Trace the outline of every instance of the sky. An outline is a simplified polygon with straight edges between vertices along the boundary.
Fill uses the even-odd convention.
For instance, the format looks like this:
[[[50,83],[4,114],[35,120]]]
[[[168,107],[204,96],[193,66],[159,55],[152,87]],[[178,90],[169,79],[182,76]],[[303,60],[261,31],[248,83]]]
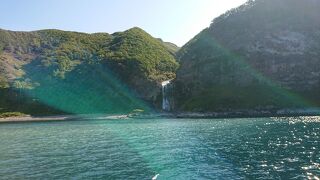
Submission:
[[[211,21],[228,10],[236,7],[246,2],[246,0],[2,0],[0,8],[0,28],[3,29],[19,31],[30,31],[42,29],[59,29],[63,30],[85,32],[89,33],[102,32],[112,33],[126,30],[133,27],[140,27],[155,37],[177,44],[178,46],[182,46],[202,30],[210,25]]]

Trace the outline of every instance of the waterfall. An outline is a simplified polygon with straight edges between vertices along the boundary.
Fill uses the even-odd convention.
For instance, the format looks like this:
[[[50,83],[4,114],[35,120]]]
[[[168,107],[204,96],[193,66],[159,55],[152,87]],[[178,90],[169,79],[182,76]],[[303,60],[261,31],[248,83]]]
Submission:
[[[171,83],[170,85],[171,80],[167,80],[169,81],[165,81],[161,83],[162,87],[162,109],[165,111],[169,111],[171,110],[170,99],[169,95],[170,87]]]

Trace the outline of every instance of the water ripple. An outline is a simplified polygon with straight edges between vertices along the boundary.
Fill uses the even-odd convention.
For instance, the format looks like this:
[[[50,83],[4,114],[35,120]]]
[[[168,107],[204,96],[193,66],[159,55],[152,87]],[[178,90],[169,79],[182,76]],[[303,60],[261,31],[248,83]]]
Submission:
[[[158,179],[306,179],[316,179],[320,177],[320,156],[319,152],[320,128],[320,117],[296,117],[292,118],[223,119],[210,120],[206,119],[146,119],[96,120],[61,122],[6,124],[0,124],[0,179],[137,179],[151,179],[154,175],[159,174]]]

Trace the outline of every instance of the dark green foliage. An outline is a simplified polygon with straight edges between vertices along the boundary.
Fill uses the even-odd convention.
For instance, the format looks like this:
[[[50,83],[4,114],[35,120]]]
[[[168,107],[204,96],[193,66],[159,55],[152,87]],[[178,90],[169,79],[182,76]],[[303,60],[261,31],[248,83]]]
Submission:
[[[75,113],[96,113],[130,111],[134,109],[145,109],[144,105],[139,105],[141,98],[151,103],[155,103],[156,98],[160,92],[159,82],[174,78],[178,65],[173,54],[172,49],[168,49],[163,42],[154,38],[139,28],[133,28],[127,31],[112,34],[102,33],[89,34],[56,30],[45,30],[30,32],[16,32],[0,30],[0,47],[4,47],[3,50],[7,58],[11,57],[10,64],[6,63],[6,71],[17,70],[16,62],[23,62],[22,71],[22,77],[17,77],[9,79],[4,76],[0,81],[1,88],[8,87],[9,84],[19,92],[26,94],[27,97],[39,99],[40,102],[54,107],[58,104],[57,99],[77,102],[76,99],[81,100],[83,107],[76,110],[72,108],[78,106],[74,103],[61,104],[60,110]],[[67,98],[62,93],[69,91]],[[45,97],[46,92],[53,95]],[[91,104],[93,108],[88,108]],[[93,99],[98,102],[92,102]]]
[[[180,48],[176,45],[172,43],[168,42],[164,42],[162,39],[158,39],[170,52],[174,55],[178,52]]]
[[[52,74],[63,78],[66,73],[71,71],[77,66],[82,63],[93,64],[103,61],[110,63],[133,65],[139,65],[138,69],[135,69],[135,73],[141,73],[149,79],[160,82],[160,81],[174,78],[178,65],[173,55],[173,44],[170,50],[163,44],[168,44],[154,38],[139,28],[133,28],[122,33],[116,33],[112,35],[103,33],[89,34],[73,32],[68,32],[57,30],[43,30],[30,33],[24,32],[15,32],[0,30],[0,44],[6,52],[16,55],[22,59],[27,59],[29,54],[35,54],[42,63],[42,65],[52,70]],[[122,75],[127,77],[127,74]]]
[[[199,111],[210,111],[244,109],[262,109],[308,107],[320,106],[320,78],[319,74],[320,68],[319,37],[320,21],[319,14],[320,2],[312,0],[301,1],[297,0],[258,0],[250,1],[244,5],[230,11],[215,19],[209,28],[205,29],[178,51],[177,56],[180,65],[175,82],[175,94],[178,110]]]
[[[46,104],[41,102],[40,99],[31,97],[27,95],[28,90],[24,90],[20,89],[18,90],[5,88],[7,89],[1,89],[0,87],[0,114],[10,112],[20,112],[24,114],[39,115],[47,115],[60,114],[64,113],[63,111],[55,109],[55,107],[51,107]]]
[[[134,28],[129,30],[122,33],[117,33],[114,38],[111,42],[109,48],[106,53],[105,58],[111,61],[107,62],[119,73],[120,73],[122,78],[127,78],[127,81],[131,84],[136,84],[137,79],[145,79],[144,77],[151,81],[160,82],[164,80],[171,79],[175,77],[175,73],[178,67],[178,64],[175,59],[162,43],[156,40],[142,30],[138,28]]]

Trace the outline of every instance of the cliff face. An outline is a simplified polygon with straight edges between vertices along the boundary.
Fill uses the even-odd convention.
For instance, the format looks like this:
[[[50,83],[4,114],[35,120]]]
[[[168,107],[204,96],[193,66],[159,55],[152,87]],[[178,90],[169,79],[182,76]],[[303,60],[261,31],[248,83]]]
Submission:
[[[320,16],[319,12],[320,1],[312,0],[255,0],[247,3],[236,9],[230,11],[214,20],[210,27],[204,30],[182,48],[178,53],[178,58],[181,64],[175,83],[176,88],[177,104],[180,110],[197,111],[211,111],[231,109],[239,109],[258,108],[263,109],[314,106],[320,105]]]
[[[112,34],[103,33],[89,34],[56,30],[44,30],[32,32],[17,32],[0,30],[0,89],[1,93],[0,112],[11,111],[23,111],[33,105],[38,107],[39,103],[58,110],[73,113],[115,113],[131,111],[138,108],[145,109],[160,102],[161,88],[161,81],[174,78],[178,65],[175,59],[173,49],[168,47],[166,43],[151,36],[139,28],[133,28],[126,31]]]

